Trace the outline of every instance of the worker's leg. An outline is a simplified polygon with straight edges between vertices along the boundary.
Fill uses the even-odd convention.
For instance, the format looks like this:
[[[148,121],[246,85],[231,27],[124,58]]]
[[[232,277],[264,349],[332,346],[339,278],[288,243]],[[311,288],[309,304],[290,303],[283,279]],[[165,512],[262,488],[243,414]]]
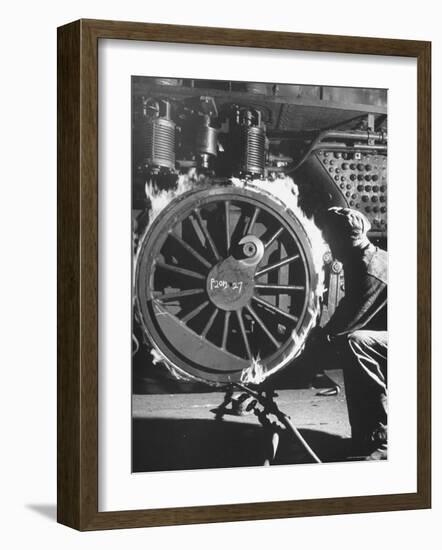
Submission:
[[[387,355],[388,343],[386,331],[367,331],[361,330],[351,333],[346,339],[344,354],[344,376],[349,417],[352,430],[352,437],[355,441],[364,442],[372,440],[375,444],[386,440],[387,420]]]

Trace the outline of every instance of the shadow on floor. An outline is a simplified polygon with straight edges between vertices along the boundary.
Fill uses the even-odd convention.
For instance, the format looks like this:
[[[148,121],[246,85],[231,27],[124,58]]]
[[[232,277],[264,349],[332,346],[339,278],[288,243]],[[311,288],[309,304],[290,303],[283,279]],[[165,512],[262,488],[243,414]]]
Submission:
[[[333,462],[353,461],[355,458],[351,452],[351,440],[340,436],[319,430],[307,429],[299,429],[301,435],[316,454],[324,463]],[[298,441],[284,433],[282,437],[279,449],[274,464],[293,464],[308,463],[313,462],[309,456]]]
[[[25,507],[30,510],[34,511],[44,517],[53,521],[56,521],[57,513],[57,508],[55,504],[26,504]]]
[[[197,382],[181,381],[171,378],[170,374],[165,367],[161,366],[142,365],[134,363],[132,383],[132,388],[133,394],[138,395],[178,394],[201,393],[206,393],[219,392],[220,388]],[[287,389],[328,388],[334,385],[332,380],[324,373],[317,374],[308,366],[301,365],[285,369],[281,372],[274,374],[268,382],[268,386],[276,390]]]
[[[265,457],[269,455],[270,437],[260,425],[234,421],[222,420],[163,418],[135,418],[133,422],[133,472],[140,472],[232,467],[259,466],[263,464]],[[303,436],[324,462],[348,460],[346,451],[347,440],[338,436],[315,430],[300,430]],[[308,463],[312,461],[310,457],[298,442],[282,434],[274,464],[297,464]]]

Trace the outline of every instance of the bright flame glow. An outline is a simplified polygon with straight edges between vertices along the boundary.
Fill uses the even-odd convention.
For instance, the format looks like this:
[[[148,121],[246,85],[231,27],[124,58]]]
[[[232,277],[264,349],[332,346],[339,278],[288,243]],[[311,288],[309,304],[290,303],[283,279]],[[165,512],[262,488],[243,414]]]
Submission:
[[[242,370],[240,380],[241,383],[248,384],[248,383],[259,384],[263,382],[266,378],[266,374],[262,365],[260,361],[259,357],[252,359],[251,365],[247,368]]]
[[[176,187],[168,190],[158,188],[152,180],[146,183],[145,188],[145,193],[151,204],[149,212],[149,226],[155,220],[158,215],[172,200],[186,192],[196,188],[206,183],[207,178],[198,176],[194,170],[190,170],[188,174],[179,175]]]
[[[323,258],[327,248],[321,232],[312,219],[308,218],[299,205],[298,199],[299,195],[298,187],[292,178],[285,175],[274,180],[258,179],[251,181],[230,178],[230,184],[236,187],[253,190],[264,194],[280,201],[286,209],[290,210],[302,226],[310,243],[316,281],[309,302],[310,322],[301,333],[294,330],[291,336],[295,344],[289,354],[282,358],[278,365],[271,370],[265,371],[259,357],[253,358],[249,367],[243,369],[240,379],[242,383],[248,383],[259,384],[272,374],[295,359],[301,352],[304,346],[306,337],[316,323],[319,310],[319,300],[324,290],[324,265]],[[197,174],[196,170],[192,169],[186,174],[179,175],[176,188],[165,190],[158,189],[153,182],[146,183],[145,189],[146,195],[151,204],[149,212],[149,222],[145,232],[147,232],[153,222],[161,212],[170,202],[188,191],[205,187],[211,184],[211,180],[206,176]],[[190,380],[194,381],[199,379],[179,369],[154,347],[152,347],[153,364],[157,365],[161,364],[166,366],[173,377],[179,380]],[[136,253],[134,261],[138,258]],[[139,242],[143,242],[144,236]]]
[[[156,348],[152,347],[150,351],[152,358],[152,364],[161,367],[166,368],[170,376],[174,379],[178,381],[187,381],[199,382],[200,380],[194,377],[178,368],[174,365]]]

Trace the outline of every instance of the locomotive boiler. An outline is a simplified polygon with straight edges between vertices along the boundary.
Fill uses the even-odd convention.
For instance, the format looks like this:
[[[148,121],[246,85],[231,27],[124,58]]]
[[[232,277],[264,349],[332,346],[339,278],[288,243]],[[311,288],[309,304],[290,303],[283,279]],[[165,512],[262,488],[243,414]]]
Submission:
[[[370,238],[383,248],[387,246],[387,115],[385,91],[218,81],[202,81],[133,77],[133,289],[135,353],[142,346],[150,350],[152,368],[161,363],[176,378],[220,386],[236,383],[259,383],[300,357],[311,328],[327,321],[345,292],[342,266],[332,256],[315,221],[330,206],[346,206],[363,211],[371,223]]]

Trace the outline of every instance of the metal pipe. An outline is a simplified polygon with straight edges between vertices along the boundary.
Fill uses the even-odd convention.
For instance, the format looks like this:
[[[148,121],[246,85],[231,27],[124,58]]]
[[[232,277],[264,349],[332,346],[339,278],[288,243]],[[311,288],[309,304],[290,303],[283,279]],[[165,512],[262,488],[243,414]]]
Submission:
[[[377,131],[376,132],[365,130],[367,131],[343,130],[325,130],[315,137],[313,141],[328,139],[366,140],[383,141],[387,141],[388,137],[387,132]],[[294,139],[298,140],[303,137],[306,138],[311,137],[312,133],[302,133],[293,131],[279,130],[267,130],[267,137],[271,140],[281,140]]]
[[[322,133],[323,135],[321,139],[337,139],[360,140],[387,141],[387,134],[383,132],[361,131],[353,131],[333,130],[329,130]]]
[[[387,151],[387,145],[373,144],[375,145],[364,144],[360,144],[349,146],[345,144],[334,142],[330,142],[328,143],[319,143],[313,148],[311,152],[317,150],[330,149],[334,150],[335,149],[344,149],[347,151],[369,150],[380,151]]]
[[[387,141],[387,134],[383,132],[357,131],[326,130],[326,131],[320,133],[312,142],[304,155],[297,164],[285,170],[285,173],[289,174],[295,171],[306,161],[313,151],[323,147],[328,144],[322,142],[325,139],[338,139],[376,141]],[[380,146],[372,145],[358,144],[357,149],[376,149]],[[333,146],[340,148],[347,148],[346,144],[340,144],[334,143]],[[386,145],[382,145],[382,150],[386,150]]]

